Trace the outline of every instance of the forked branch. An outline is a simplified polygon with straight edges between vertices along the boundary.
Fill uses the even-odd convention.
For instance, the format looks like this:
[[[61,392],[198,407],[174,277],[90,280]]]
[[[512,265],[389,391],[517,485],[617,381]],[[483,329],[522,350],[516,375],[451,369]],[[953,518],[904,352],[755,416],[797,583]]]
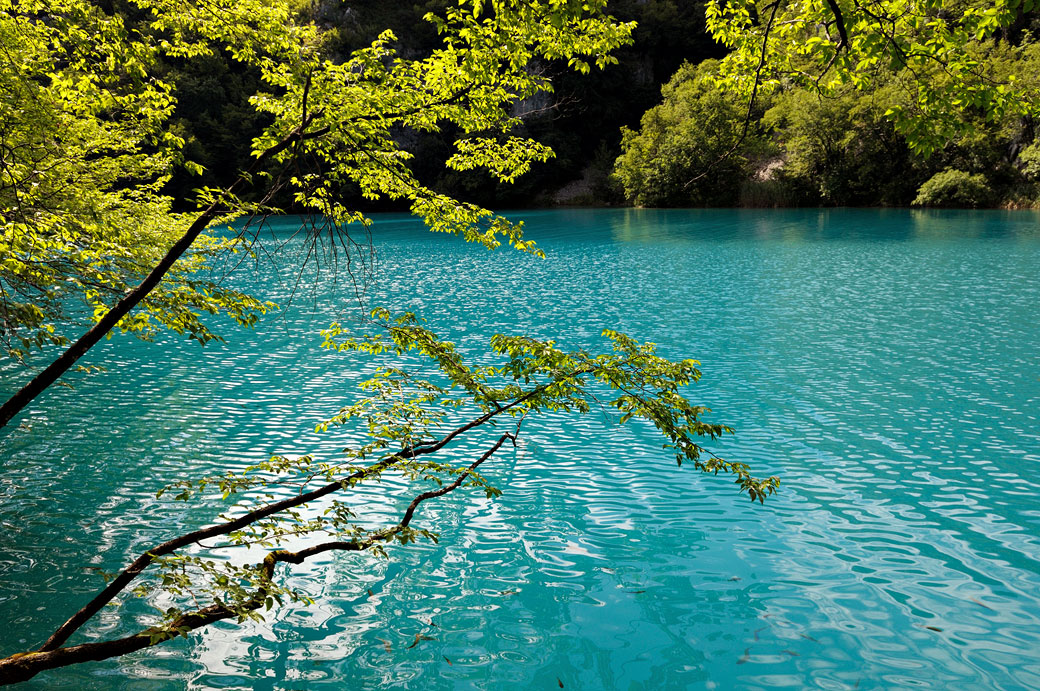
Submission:
[[[384,334],[349,338],[337,324],[324,333],[327,347],[376,355],[389,352],[395,364],[406,351],[418,351],[450,382],[447,386],[420,379],[394,366],[384,367],[360,387],[368,394],[317,427],[321,430],[360,419],[371,441],[356,449],[345,450],[349,463],[315,463],[309,455],[293,459],[276,456],[239,474],[174,483],[185,501],[217,481],[226,497],[291,482],[300,484],[296,494],[276,502],[260,490],[242,515],[171,539],[138,556],[94,598],[62,624],[40,648],[0,660],[0,685],[29,679],[41,671],[85,661],[107,659],[146,648],[225,619],[260,617],[256,610],[280,601],[283,594],[293,600],[310,599],[275,582],[275,568],[279,563],[298,564],[324,552],[372,550],[383,554],[382,545],[395,540],[405,544],[419,537],[437,539],[431,531],[410,527],[420,504],[466,486],[482,488],[490,499],[501,494],[476,471],[509,440],[515,445],[523,420],[531,413],[545,411],[588,413],[605,388],[616,393],[608,403],[620,413],[620,423],[637,417],[654,425],[681,466],[685,460],[704,473],[729,473],[752,500],[761,502],[778,488],[777,478],[754,479],[745,464],[723,460],[700,446],[700,437],[715,439],[731,429],[700,420],[707,409],[690,403],[679,390],[700,378],[693,360],[670,361],[657,355],[653,344],[641,343],[615,331],[604,331],[613,348],[605,355],[559,350],[552,341],[498,335],[491,339],[491,351],[507,359],[500,367],[469,367],[455,347],[421,326],[414,314],[393,318],[383,309],[372,314]],[[149,569],[162,575],[162,591],[177,601],[191,601],[191,611],[169,608],[162,623],[124,638],[66,647],[66,642],[105,606],[129,591],[131,584]],[[436,483],[437,487],[414,496],[395,525],[379,529],[361,528],[346,504],[332,496],[391,471],[413,481]],[[441,462],[436,454],[470,432],[505,419],[515,422],[515,430],[503,434],[475,461],[464,468]],[[271,549],[261,563],[243,567],[182,550],[194,544],[206,550],[259,545]],[[277,548],[281,538],[323,534],[333,539],[294,551]],[[466,405],[479,409],[469,421],[445,429],[445,411]],[[222,536],[227,541],[210,548],[202,540]],[[137,596],[150,593],[147,583],[132,590]],[[313,503],[328,498],[319,508]]]
[[[265,516],[318,498],[312,493],[274,504],[263,511],[253,512],[238,520],[191,533],[167,542],[144,555],[127,568],[98,598],[72,618],[37,651],[18,653],[0,661],[0,686],[28,680],[43,671],[89,661],[96,661],[117,657],[151,647],[219,621],[237,617],[265,607],[278,563],[299,565],[311,558],[327,552],[359,552],[390,541],[409,527],[419,506],[424,502],[447,494],[459,488],[474,471],[497,452],[508,439],[515,445],[520,426],[519,422],[514,433],[503,433],[487,451],[462,471],[452,483],[414,496],[396,525],[372,533],[363,539],[328,541],[296,551],[276,550],[267,554],[260,566],[259,585],[250,598],[233,608],[218,600],[214,604],[182,615],[164,625],[150,628],[122,638],[65,647],[57,647],[100,608],[91,606],[103,599],[107,602],[125,590],[133,579],[160,554],[168,554],[179,547],[198,542],[203,537],[224,534],[234,529],[227,526],[254,523]],[[346,480],[322,487],[320,492],[335,484],[333,491],[346,487]],[[358,477],[368,471],[361,471],[351,477]],[[388,464],[392,459],[386,459],[381,464]]]

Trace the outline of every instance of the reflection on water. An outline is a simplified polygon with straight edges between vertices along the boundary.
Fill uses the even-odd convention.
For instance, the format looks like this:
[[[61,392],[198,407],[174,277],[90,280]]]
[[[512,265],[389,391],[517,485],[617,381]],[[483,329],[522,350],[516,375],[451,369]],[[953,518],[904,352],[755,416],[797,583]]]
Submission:
[[[317,606],[286,609],[263,625],[222,624],[162,650],[43,675],[28,688],[516,688],[634,688],[1019,689],[1040,687],[1040,515],[1034,489],[1040,463],[1040,227],[1034,213],[829,210],[769,211],[597,210],[524,213],[530,234],[549,254],[546,260],[464,246],[456,239],[425,234],[401,216],[380,217],[373,228],[377,281],[368,287],[369,302],[417,312],[472,353],[495,332],[525,332],[595,348],[605,326],[656,341],[667,355],[698,357],[705,377],[691,395],[739,430],[719,450],[783,478],[782,494],[762,507],[753,507],[723,482],[674,468],[645,428],[616,429],[605,418],[550,416],[534,422],[520,448],[487,470],[506,495],[496,502],[461,495],[424,510],[423,519],[442,530],[442,543],[395,551],[390,562],[347,554],[294,571],[293,582],[319,598]],[[85,566],[114,566],[171,534],[213,520],[218,504],[187,513],[153,496],[162,483],[287,452],[335,453],[344,439],[311,433],[314,422],[339,408],[364,370],[363,362],[319,350],[318,328],[358,312],[343,283],[299,295],[288,314],[206,348],[169,336],[147,345],[116,337],[89,357],[109,371],[47,395],[0,439],[0,611],[3,653],[36,643],[97,587]],[[238,276],[282,302],[296,274],[288,264]],[[389,521],[406,488],[394,482],[356,498],[369,515]],[[137,602],[127,612],[105,611],[90,637],[128,632],[149,610]]]
[[[932,239],[943,241],[986,238],[1035,242],[1040,221],[1040,211],[986,211],[875,209],[775,209],[766,213],[753,209],[714,210],[642,209],[620,209],[616,210],[597,210],[594,217],[581,210],[550,212],[567,220],[565,226],[597,231],[608,223],[612,237],[618,241],[659,243],[665,241],[732,240],[737,241],[752,238],[765,241],[799,242],[829,240],[845,241],[862,240],[886,241]]]

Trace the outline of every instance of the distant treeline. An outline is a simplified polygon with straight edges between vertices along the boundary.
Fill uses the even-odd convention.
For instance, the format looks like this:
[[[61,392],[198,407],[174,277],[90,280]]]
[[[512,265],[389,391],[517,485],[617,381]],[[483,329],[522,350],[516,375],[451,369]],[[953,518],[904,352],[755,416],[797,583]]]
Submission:
[[[887,104],[899,99],[901,74],[874,90],[821,98],[801,88],[780,89],[758,100],[746,136],[739,143],[748,104],[704,84],[722,50],[705,34],[703,2],[679,0],[616,0],[609,9],[618,19],[638,21],[634,44],[618,52],[618,64],[583,76],[551,63],[538,66],[555,80],[554,99],[518,104],[527,133],[554,148],[556,156],[513,184],[503,184],[477,172],[457,172],[444,168],[455,133],[448,131],[412,136],[404,145],[415,155],[414,168],[421,181],[450,195],[500,209],[558,204],[672,206],[924,205],[974,207],[1036,205],[1040,196],[1040,151],[1033,121],[1015,116],[991,122],[980,116],[967,134],[926,159],[914,155],[885,114]],[[169,64],[179,92],[175,131],[186,140],[185,156],[205,167],[201,177],[178,173],[168,188],[175,197],[188,202],[193,188],[222,185],[249,160],[250,142],[264,124],[247,101],[259,86],[257,76],[233,61],[219,56],[187,65]],[[438,47],[439,37],[422,15],[444,9],[451,0],[394,3],[383,0],[352,0],[346,3],[313,3],[313,19],[335,34],[330,50],[341,55],[368,44],[385,29],[393,31],[404,56],[420,56]],[[994,75],[1013,73],[1040,89],[1040,45],[1031,32],[1040,29],[1040,18],[1027,18],[999,42],[980,46],[980,58]]]
[[[768,97],[754,110],[746,138],[738,144],[747,111],[746,105],[704,83],[714,66],[711,60],[697,66],[684,65],[663,89],[664,101],[646,112],[638,130],[625,130],[622,155],[616,160],[615,177],[629,202],[644,206],[839,206],[1032,207],[1040,202],[1040,144],[1035,139],[1035,122],[1014,115],[990,121],[980,115],[967,133],[927,158],[914,155],[885,113],[888,104],[899,98],[897,77],[873,92],[851,92],[827,99],[798,87]],[[994,71],[1009,71],[1040,83],[1040,44],[1026,42],[1017,46],[990,46],[986,65]]]

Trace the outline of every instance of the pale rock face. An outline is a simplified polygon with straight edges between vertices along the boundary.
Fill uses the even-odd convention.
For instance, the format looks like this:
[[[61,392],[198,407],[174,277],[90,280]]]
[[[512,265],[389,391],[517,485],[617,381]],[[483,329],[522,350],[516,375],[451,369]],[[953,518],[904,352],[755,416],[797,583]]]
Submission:
[[[764,182],[773,180],[784,167],[787,162],[782,158],[774,158],[766,161],[755,171],[754,176],[755,180]]]

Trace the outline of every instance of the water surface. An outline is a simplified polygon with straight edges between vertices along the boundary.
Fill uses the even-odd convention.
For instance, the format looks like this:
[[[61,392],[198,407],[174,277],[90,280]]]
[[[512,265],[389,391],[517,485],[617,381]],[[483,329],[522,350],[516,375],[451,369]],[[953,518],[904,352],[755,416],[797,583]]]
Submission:
[[[738,432],[716,449],[783,478],[782,494],[759,507],[738,496],[729,482],[675,467],[645,428],[617,428],[608,416],[551,416],[532,423],[519,450],[498,456],[486,472],[506,494],[495,502],[460,494],[427,509],[422,518],[442,532],[441,544],[393,550],[390,560],[338,555],[296,571],[292,581],[316,597],[316,606],[285,608],[264,624],[221,624],[176,643],[125,658],[42,674],[27,689],[341,689],[345,688],[574,689],[1021,689],[1040,688],[1040,354],[1040,219],[1031,213],[864,211],[665,211],[591,210],[523,213],[547,259],[484,250],[427,233],[403,216],[378,216],[372,231],[377,279],[365,293],[368,303],[415,311],[473,355],[496,332],[531,333],[573,346],[600,347],[603,327],[657,342],[666,356],[699,358],[705,376],[690,394]],[[148,345],[118,336],[87,356],[104,374],[70,377],[76,389],[54,388],[0,435],[0,652],[8,654],[39,643],[101,584],[90,567],[112,569],[174,533],[206,523],[220,511],[218,501],[191,510],[153,497],[165,482],[250,463],[274,453],[336,453],[344,438],[312,434],[313,425],[345,404],[368,364],[321,350],[318,329],[358,314],[352,285],[343,274],[297,292],[291,307],[251,332],[222,327],[230,343],[200,346],[169,334]],[[240,267],[233,280],[283,304],[296,279],[294,241],[280,251],[281,262]],[[127,634],[147,620],[142,603],[105,612],[79,640]],[[372,519],[392,520],[405,488],[393,484],[358,499]],[[25,375],[9,367],[0,374],[8,391]],[[418,632],[436,639],[407,649]],[[283,241],[292,229],[286,220],[274,230]]]

